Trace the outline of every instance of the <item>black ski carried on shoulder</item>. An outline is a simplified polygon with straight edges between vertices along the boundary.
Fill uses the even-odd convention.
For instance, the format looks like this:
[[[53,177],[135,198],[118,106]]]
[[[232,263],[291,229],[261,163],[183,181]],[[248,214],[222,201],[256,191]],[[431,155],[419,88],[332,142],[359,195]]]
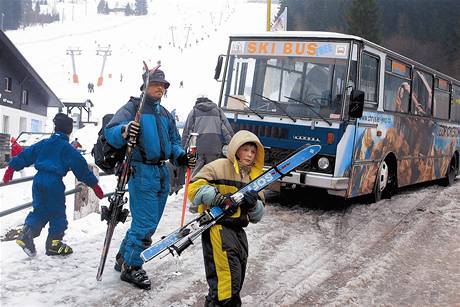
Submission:
[[[127,202],[127,198],[124,195],[126,191],[126,185],[128,182],[131,172],[131,162],[133,151],[136,145],[137,140],[133,137],[128,138],[126,153],[124,158],[120,165],[118,165],[116,173],[118,177],[117,184],[114,194],[109,199],[110,207],[102,206],[101,209],[101,219],[102,221],[106,220],[108,225],[105,238],[97,274],[97,281],[101,280],[107,256],[114,230],[119,221],[120,222],[124,223],[129,213],[128,209],[123,209],[123,205]],[[143,94],[138,108],[134,120],[139,123],[141,114],[144,104],[150,75],[154,73],[161,66],[158,65],[149,71],[147,64],[144,61],[144,83]]]

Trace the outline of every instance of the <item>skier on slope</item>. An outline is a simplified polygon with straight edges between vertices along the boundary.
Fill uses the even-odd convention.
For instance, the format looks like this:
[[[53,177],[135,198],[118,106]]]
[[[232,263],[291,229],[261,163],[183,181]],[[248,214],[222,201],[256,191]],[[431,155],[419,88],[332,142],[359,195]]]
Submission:
[[[202,243],[205,271],[209,289],[206,299],[205,306],[241,306],[240,294],[245,276],[248,253],[248,244],[244,227],[248,226],[249,222],[256,223],[260,221],[264,213],[264,202],[263,193],[251,191],[244,194],[243,201],[239,207],[232,204],[224,217],[202,234]],[[224,209],[228,208],[230,199],[224,196],[235,192],[245,184],[263,173],[264,157],[264,149],[258,137],[249,131],[241,130],[234,135],[229,144],[227,158],[218,159],[204,166],[196,176],[194,176],[188,190],[189,198],[191,202],[190,211],[200,213],[212,206],[218,206]]]
[[[65,186],[62,179],[71,169],[78,180],[83,182],[94,190],[97,197],[102,200],[104,193],[98,184],[98,180],[90,170],[86,161],[81,155],[68,141],[73,128],[73,120],[61,112],[54,117],[55,131],[51,137],[41,141],[27,148],[9,162],[9,166],[2,180],[7,183],[12,179],[14,170],[18,171],[33,164],[37,170],[33,180],[32,192],[33,200],[33,211],[27,215],[24,226],[16,242],[25,252],[28,256],[32,257],[36,255],[36,248],[32,239],[39,236],[43,227],[49,222],[49,230],[46,242],[46,255],[53,256],[53,255],[66,256],[73,252],[71,247],[62,242],[67,225],[65,206]]]

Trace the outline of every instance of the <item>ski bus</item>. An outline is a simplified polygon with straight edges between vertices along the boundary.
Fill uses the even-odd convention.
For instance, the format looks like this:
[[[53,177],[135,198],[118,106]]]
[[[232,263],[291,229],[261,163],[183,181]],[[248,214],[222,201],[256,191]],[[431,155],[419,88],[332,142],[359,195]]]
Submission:
[[[376,44],[356,36],[325,32],[267,32],[256,35],[235,35],[230,37],[227,54],[219,56],[214,79],[222,82],[219,103],[235,130],[249,130],[257,135],[266,148],[266,167],[271,166],[305,143],[319,144],[323,147],[318,155],[281,180],[281,187],[310,186],[325,189],[331,194],[348,198],[369,194],[375,202],[391,195],[400,187],[439,179],[446,185],[452,184],[459,172],[460,134],[460,81]]]

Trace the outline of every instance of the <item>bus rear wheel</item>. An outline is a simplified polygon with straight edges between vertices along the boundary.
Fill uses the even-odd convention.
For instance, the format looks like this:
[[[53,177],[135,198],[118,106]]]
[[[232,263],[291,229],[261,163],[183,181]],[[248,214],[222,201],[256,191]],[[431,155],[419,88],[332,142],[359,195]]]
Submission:
[[[456,175],[456,163],[455,158],[452,158],[448,168],[446,174],[445,178],[442,179],[442,185],[446,187],[450,186],[454,183]]]

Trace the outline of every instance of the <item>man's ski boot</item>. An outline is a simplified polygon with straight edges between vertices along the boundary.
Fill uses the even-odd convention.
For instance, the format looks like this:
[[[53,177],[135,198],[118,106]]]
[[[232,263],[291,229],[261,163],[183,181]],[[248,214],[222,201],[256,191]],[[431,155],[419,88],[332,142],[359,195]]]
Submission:
[[[21,231],[16,241],[16,242],[24,251],[29,257],[33,257],[36,256],[36,249],[33,240],[33,232],[31,228],[29,226],[25,225]]]
[[[73,251],[71,247],[61,241],[63,239],[57,239],[59,238],[54,239],[48,238],[46,244],[46,255],[51,256],[57,256],[55,255],[62,256],[66,256],[72,253],[73,253]]]
[[[114,269],[119,272],[121,272],[123,263],[124,263],[124,260],[122,254],[119,252],[118,252],[115,259]]]
[[[122,268],[121,277],[120,275],[121,280],[131,283],[137,287],[142,289],[149,290],[151,289],[151,283],[145,271],[141,267],[127,266],[123,264]]]

